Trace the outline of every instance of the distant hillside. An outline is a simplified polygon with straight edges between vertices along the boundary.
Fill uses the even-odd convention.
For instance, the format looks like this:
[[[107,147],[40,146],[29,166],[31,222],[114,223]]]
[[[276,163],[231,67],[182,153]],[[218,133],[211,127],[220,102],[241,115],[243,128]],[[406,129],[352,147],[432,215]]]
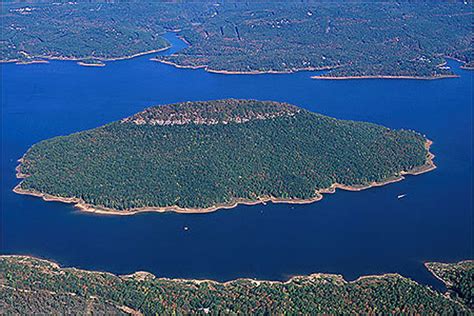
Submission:
[[[330,71],[320,76],[327,78],[394,77],[435,78],[451,77],[455,75],[445,64],[445,57],[460,60],[468,70],[474,66],[473,9],[472,2],[452,1],[448,2],[306,1],[255,2],[251,1],[209,1],[169,3],[162,1],[131,1],[111,3],[78,1],[80,2],[5,5],[2,11],[0,60],[6,62],[32,62],[45,59],[59,59],[78,60],[86,64],[97,64],[97,60],[108,60],[125,58],[166,48],[170,44],[160,36],[167,31],[175,31],[189,43],[189,47],[170,56],[158,56],[156,60],[181,67],[204,68],[209,71],[227,73],[259,73],[325,69]]]
[[[378,276],[367,276],[348,283],[340,275],[320,274],[294,277],[286,282],[256,281],[251,279],[241,279],[224,283],[209,281],[160,279],[146,272],[140,272],[127,276],[118,276],[108,273],[87,271],[70,268],[62,268],[51,262],[33,258],[18,256],[0,256],[0,314],[67,314],[74,313],[151,315],[174,314],[268,314],[272,315],[291,314],[366,314],[440,315],[469,314],[469,309],[458,301],[450,299],[438,292],[399,275],[393,274]],[[472,274],[472,265],[468,273]]]
[[[128,118],[94,129],[40,142],[28,150],[18,168],[18,176],[24,179],[14,191],[78,204],[86,209],[127,212],[149,210],[173,210],[183,212],[204,212],[233,206],[237,203],[257,203],[263,201],[303,203],[321,199],[321,193],[332,192],[336,187],[357,190],[399,179],[401,175],[408,173],[416,174],[434,168],[428,149],[430,143],[421,135],[413,131],[395,130],[369,123],[339,120],[313,113],[295,106],[278,102],[228,99],[202,102],[190,102],[149,108]]]
[[[302,70],[330,70],[319,77],[328,78],[393,77],[434,78],[449,77],[455,75],[445,64],[445,57],[455,58],[465,63],[464,68],[472,68],[474,60],[473,31],[473,3],[451,2],[343,2],[311,2],[305,5],[291,1],[286,3],[243,5],[227,5],[216,7],[211,16],[192,28],[184,28],[180,34],[190,43],[189,47],[170,56],[159,56],[157,60],[183,67],[201,67],[213,72],[236,73],[292,72]]]

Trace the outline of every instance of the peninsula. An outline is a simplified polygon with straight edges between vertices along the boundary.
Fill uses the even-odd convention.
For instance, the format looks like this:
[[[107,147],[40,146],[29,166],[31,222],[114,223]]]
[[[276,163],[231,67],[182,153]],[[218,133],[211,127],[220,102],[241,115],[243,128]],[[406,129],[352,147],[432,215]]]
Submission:
[[[226,99],[220,100],[182,103],[151,107],[130,117],[90,130],[43,141],[31,147],[20,161],[16,175],[23,180],[13,190],[18,193],[38,196],[48,200],[73,203],[82,210],[101,213],[126,215],[147,211],[173,211],[186,213],[209,212],[242,204],[255,204],[267,201],[289,203],[308,203],[320,200],[323,193],[333,193],[337,188],[356,191],[400,180],[407,174],[419,174],[434,169],[433,156],[429,151],[431,142],[419,133],[408,130],[395,130],[369,123],[339,120],[311,112],[290,104],[268,101]]]
[[[88,271],[71,268],[63,268],[53,262],[25,256],[0,256],[0,314],[75,314],[79,311],[92,314],[136,315],[189,314],[267,314],[271,315],[290,314],[322,314],[327,315],[350,314],[359,314],[370,315],[374,314],[439,315],[469,314],[473,312],[465,302],[472,299],[473,282],[467,284],[467,296],[446,295],[397,274],[365,276],[350,282],[346,281],[341,275],[327,274],[314,274],[306,276],[295,276],[285,282],[273,281],[259,281],[252,279],[240,279],[222,283],[209,280],[194,280],[158,278],[148,272],[139,272],[129,275],[118,276],[110,273]],[[474,264],[470,261],[462,263],[463,268],[459,269],[459,264],[444,264],[450,268],[446,276],[456,280],[472,278],[474,271]],[[457,282],[447,288],[454,292],[459,286]],[[439,264],[430,262],[430,266]]]
[[[432,262],[425,263],[426,268],[436,277],[444,283],[449,290],[448,295],[452,298],[461,301],[472,310],[474,310],[474,260],[465,260],[467,261],[462,261],[455,264]]]

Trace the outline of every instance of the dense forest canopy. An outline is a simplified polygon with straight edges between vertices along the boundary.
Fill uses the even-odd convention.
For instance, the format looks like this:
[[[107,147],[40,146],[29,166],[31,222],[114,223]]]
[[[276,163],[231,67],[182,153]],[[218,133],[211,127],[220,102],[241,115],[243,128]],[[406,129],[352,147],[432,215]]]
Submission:
[[[199,4],[188,4],[184,5],[167,4],[153,1],[140,3],[90,3],[86,2],[78,3],[55,3],[47,2],[40,5],[33,3],[21,5],[6,5],[2,11],[2,25],[0,58],[5,61],[9,60],[27,62],[45,58],[50,59],[67,59],[87,61],[101,59],[105,60],[125,57],[151,51],[164,49],[170,45],[161,35],[168,29],[172,29],[193,20],[194,12],[202,12],[203,6]]]
[[[151,274],[142,272],[127,276],[118,276],[108,273],[101,273],[60,267],[50,262],[33,258],[17,256],[2,256],[0,260],[0,314],[52,314],[68,314],[80,311],[97,314],[129,314],[140,312],[146,315],[179,314],[262,314],[276,315],[287,314],[405,314],[442,315],[469,314],[470,310],[458,299],[450,299],[438,292],[399,275],[369,276],[348,283],[339,275],[323,274],[295,277],[286,282],[259,281],[244,279],[223,283],[204,281],[160,279]],[[468,270],[463,270],[462,274],[473,273],[472,264]],[[473,283],[469,285],[472,292]]]
[[[462,261],[456,264],[442,263],[433,262],[424,264],[430,271],[432,273],[444,282],[450,291],[449,293],[452,298],[461,300],[465,304],[472,309],[474,309],[474,260],[468,260],[466,261]]]
[[[453,72],[445,64],[445,56],[463,61],[465,68],[473,68],[473,7],[471,2],[454,1],[446,2],[387,2],[297,1],[280,2],[220,1],[185,2],[171,3],[162,1],[140,2],[128,1],[114,3],[94,2],[6,5],[2,12],[2,27],[0,59],[4,61],[29,61],[45,58],[58,58],[88,60],[120,58],[167,47],[168,43],[160,36],[167,31],[177,31],[191,46],[170,56],[157,56],[160,61],[187,67],[204,67],[211,71],[238,72],[288,72],[307,69],[330,69],[323,77],[408,76],[431,78],[452,76]]]
[[[24,156],[18,169],[20,177],[25,177],[18,187],[21,191],[42,193],[67,198],[75,197],[92,206],[117,210],[172,207],[199,209],[229,205],[242,201],[250,202],[268,199],[291,200],[310,200],[320,197],[318,190],[326,189],[337,183],[348,186],[366,186],[398,177],[403,173],[429,166],[428,152],[425,137],[414,131],[395,130],[369,123],[338,120],[283,103],[264,101],[227,99],[201,102],[189,102],[149,108],[128,118],[95,129],[47,140],[34,145]]]

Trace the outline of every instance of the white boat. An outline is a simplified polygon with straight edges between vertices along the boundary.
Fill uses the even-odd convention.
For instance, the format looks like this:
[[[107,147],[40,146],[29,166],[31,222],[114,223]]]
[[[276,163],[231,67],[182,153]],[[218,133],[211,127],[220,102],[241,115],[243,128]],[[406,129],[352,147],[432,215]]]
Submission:
[[[400,194],[402,195],[398,195],[397,198],[400,199],[405,197],[407,195],[405,194]]]

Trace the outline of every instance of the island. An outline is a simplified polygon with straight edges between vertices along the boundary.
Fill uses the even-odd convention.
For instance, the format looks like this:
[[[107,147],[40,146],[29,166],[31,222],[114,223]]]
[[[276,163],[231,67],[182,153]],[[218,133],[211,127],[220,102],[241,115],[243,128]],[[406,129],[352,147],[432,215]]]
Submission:
[[[103,67],[106,65],[103,61],[99,60],[95,60],[91,59],[93,60],[85,60],[77,62],[78,65],[88,67]]]
[[[270,101],[224,99],[220,100],[188,102],[150,107],[134,115],[100,127],[66,136],[56,137],[33,145],[20,160],[16,175],[23,180],[13,189],[17,193],[38,196],[46,200],[73,203],[81,210],[100,213],[126,215],[147,211],[195,213],[211,212],[223,208],[231,208],[241,204],[251,205],[270,201],[276,203],[308,203],[320,200],[324,193],[333,193],[336,188],[357,191],[401,180],[404,175],[415,175],[435,169],[432,155],[429,151],[431,141],[413,130],[393,130],[376,124],[334,119],[290,104]]]
[[[0,314],[75,314],[79,311],[96,314],[150,315],[177,314],[270,314],[324,314],[328,315],[349,314],[407,314],[438,315],[469,314],[473,312],[462,300],[448,296],[397,274],[365,276],[348,283],[341,275],[327,274],[313,274],[306,276],[295,276],[284,282],[274,281],[262,281],[251,279],[239,279],[223,283],[209,280],[195,280],[158,278],[148,272],[139,272],[129,275],[118,276],[110,273],[88,271],[72,268],[63,268],[52,262],[27,256],[0,256]],[[472,276],[474,271],[474,265],[471,260],[460,272],[460,279],[470,275],[471,281],[468,289],[473,292]],[[458,264],[450,264],[454,267]]]
[[[1,13],[2,22],[0,62],[25,62],[47,59],[58,59],[82,61],[89,59],[105,61],[128,58],[165,49],[169,44],[163,37],[164,32],[176,32],[188,44],[187,48],[174,53],[155,56],[153,60],[183,68],[202,68],[209,72],[232,74],[288,73],[299,71],[324,71],[313,78],[320,79],[395,78],[430,79],[451,78],[457,76],[446,63],[447,58],[458,60],[464,69],[473,69],[474,62],[472,32],[473,6],[468,2],[325,2],[264,2],[240,1],[232,2],[208,1],[171,3],[167,1],[135,2],[123,2],[5,3]]]

